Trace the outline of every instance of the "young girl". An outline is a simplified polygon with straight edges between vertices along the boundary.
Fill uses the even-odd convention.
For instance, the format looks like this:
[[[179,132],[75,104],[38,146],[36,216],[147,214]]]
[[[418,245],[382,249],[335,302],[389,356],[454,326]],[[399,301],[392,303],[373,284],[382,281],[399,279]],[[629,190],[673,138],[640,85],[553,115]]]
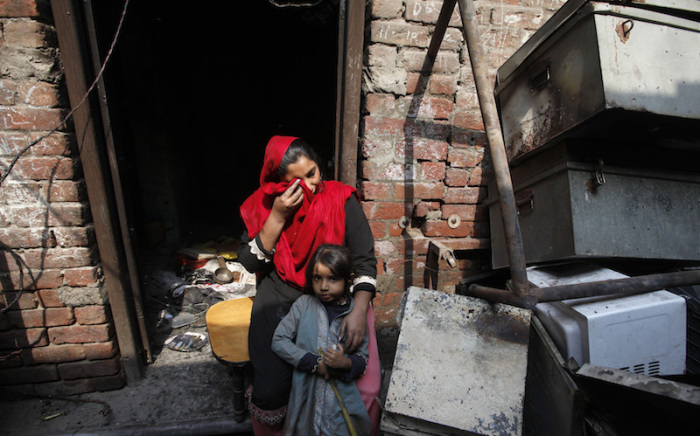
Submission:
[[[292,306],[289,313],[279,324],[273,336],[272,349],[278,356],[295,367],[292,379],[292,387],[284,429],[284,434],[303,435],[338,435],[349,434],[348,418],[357,435],[368,435],[372,429],[370,419],[354,380],[364,373],[368,357],[367,336],[353,355],[346,355],[340,335],[340,328],[343,318],[353,309],[353,302],[349,290],[352,273],[352,259],[348,250],[338,245],[324,244],[316,250],[309,263],[306,274],[314,295],[302,295]],[[335,385],[349,416],[344,416],[331,383]]]

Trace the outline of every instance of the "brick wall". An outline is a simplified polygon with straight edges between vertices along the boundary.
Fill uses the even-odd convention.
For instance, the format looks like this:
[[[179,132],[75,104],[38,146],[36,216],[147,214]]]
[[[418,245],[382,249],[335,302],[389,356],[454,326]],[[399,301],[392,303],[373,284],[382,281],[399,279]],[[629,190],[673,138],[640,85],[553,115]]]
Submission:
[[[486,138],[467,49],[463,40],[458,7],[453,14],[431,74],[421,75],[430,39],[442,5],[442,1],[404,0],[373,0],[369,8],[370,20],[366,45],[363,84],[364,99],[360,183],[364,209],[376,237],[376,251],[380,261],[379,285],[383,292],[375,303],[378,330],[395,328],[396,308],[403,290],[410,285],[424,286],[425,277],[436,265],[426,263],[430,241],[438,241],[455,250],[459,257],[456,269],[443,262],[438,263],[440,289],[450,292],[461,278],[489,266],[485,248],[489,247],[488,211],[484,204],[489,165]],[[488,54],[490,71],[494,80],[496,71],[564,2],[560,0],[478,0],[474,3],[477,9],[483,50]]]
[[[63,128],[37,143],[22,155],[0,187],[0,286],[0,384],[41,393],[66,394],[118,388],[123,385],[117,344],[106,292],[102,285],[98,254],[73,133],[71,127]],[[60,58],[48,0],[8,0],[0,2],[0,171],[4,176],[11,161],[26,147],[59,125],[69,110],[62,80]]]

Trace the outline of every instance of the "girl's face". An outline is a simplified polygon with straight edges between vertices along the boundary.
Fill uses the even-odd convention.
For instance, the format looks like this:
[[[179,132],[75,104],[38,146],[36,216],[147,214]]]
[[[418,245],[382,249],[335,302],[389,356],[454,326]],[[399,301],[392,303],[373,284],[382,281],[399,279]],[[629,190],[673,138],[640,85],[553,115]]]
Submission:
[[[290,182],[295,179],[298,178],[305,182],[305,183],[313,193],[316,193],[321,181],[321,176],[320,171],[316,162],[302,155],[295,163],[289,165],[285,177],[285,181]]]
[[[323,264],[319,262],[314,267],[312,279],[312,287],[315,295],[322,301],[327,303],[332,302],[342,302],[345,298],[345,292],[346,284],[344,279],[335,275],[330,269]]]

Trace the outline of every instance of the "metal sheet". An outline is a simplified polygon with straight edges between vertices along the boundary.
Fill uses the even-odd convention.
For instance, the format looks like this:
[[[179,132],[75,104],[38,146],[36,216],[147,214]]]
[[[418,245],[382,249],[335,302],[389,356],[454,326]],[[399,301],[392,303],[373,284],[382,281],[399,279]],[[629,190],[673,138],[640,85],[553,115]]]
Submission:
[[[514,435],[521,434],[529,332],[530,311],[499,304],[491,305],[479,299],[412,287],[406,291],[399,339],[385,406],[387,412],[401,415],[461,430],[487,435],[505,434]]]
[[[695,261],[700,260],[700,245],[687,242],[700,240],[700,222],[697,218],[700,211],[700,176],[696,173],[604,166],[605,185],[595,185],[596,165],[569,161],[550,166],[543,166],[541,172],[525,180],[514,177],[515,195],[523,200],[519,218],[527,264],[567,259],[601,257],[680,260]],[[499,210],[493,202],[489,207],[491,224],[492,262],[493,268],[501,268],[508,265],[503,236],[498,226]],[[532,164],[546,158],[548,151],[532,159]],[[558,152],[558,146],[550,150]]]
[[[700,98],[700,58],[694,48],[700,46],[700,22],[669,15],[655,11],[596,2],[589,2],[576,12],[567,4],[565,21],[548,24],[545,34],[523,47],[523,53],[513,55],[519,63],[506,62],[499,72],[499,83],[495,91],[500,105],[505,144],[510,162],[515,162],[537,149],[548,146],[565,137],[621,139],[627,141],[655,138],[660,144],[681,143],[685,147],[700,149],[700,143],[695,133],[700,123],[700,108],[696,103]]]

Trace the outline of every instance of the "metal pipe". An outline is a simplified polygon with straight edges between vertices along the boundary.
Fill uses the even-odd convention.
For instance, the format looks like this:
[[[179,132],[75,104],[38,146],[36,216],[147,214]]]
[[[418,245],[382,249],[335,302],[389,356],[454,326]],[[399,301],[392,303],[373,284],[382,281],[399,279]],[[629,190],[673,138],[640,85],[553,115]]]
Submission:
[[[488,59],[483,56],[480,49],[476,11],[472,0],[459,0],[459,6],[463,24],[463,29],[468,50],[481,110],[489,145],[489,149],[493,165],[499,197],[499,204],[503,222],[506,245],[514,293],[519,296],[527,294],[529,287],[526,271],[526,264],[513,188],[499,119],[492,85],[489,81],[488,66]]]
[[[556,286],[545,288],[531,288],[528,295],[518,296],[509,291],[472,284],[466,291],[466,295],[483,299],[493,303],[503,303],[525,308],[530,310],[539,302],[557,301],[569,299],[618,294],[635,294],[673,287],[686,286],[700,284],[700,270],[685,271],[647,275],[614,280]]]

